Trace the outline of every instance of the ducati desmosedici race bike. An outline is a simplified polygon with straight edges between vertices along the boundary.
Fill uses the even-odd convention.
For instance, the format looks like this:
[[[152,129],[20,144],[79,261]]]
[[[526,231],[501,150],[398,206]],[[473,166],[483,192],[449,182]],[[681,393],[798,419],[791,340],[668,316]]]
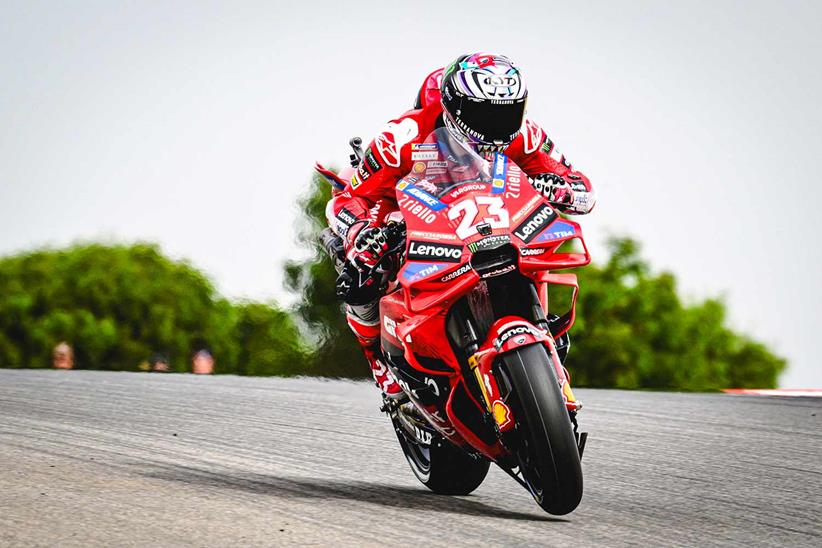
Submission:
[[[578,431],[577,414],[582,405],[574,397],[563,361],[570,345],[567,333],[572,324],[578,285],[574,274],[557,274],[556,270],[586,265],[591,261],[578,223],[562,218],[530,184],[521,169],[502,153],[480,154],[454,139],[443,127],[415,147],[413,170],[396,185],[396,198],[402,217],[398,222],[389,222],[384,231],[390,250],[382,259],[393,261],[394,269],[386,269],[383,260],[367,273],[346,264],[329,228],[323,235],[326,246],[342,268],[341,298],[367,287],[380,288],[381,348],[388,366],[406,395],[401,398],[384,398],[383,410],[389,415],[409,465],[419,480],[437,494],[466,495],[481,485],[492,461],[527,489],[542,509],[558,516],[576,509],[584,492],[580,461],[588,434]],[[560,316],[548,311],[548,285],[566,286],[571,307]]]

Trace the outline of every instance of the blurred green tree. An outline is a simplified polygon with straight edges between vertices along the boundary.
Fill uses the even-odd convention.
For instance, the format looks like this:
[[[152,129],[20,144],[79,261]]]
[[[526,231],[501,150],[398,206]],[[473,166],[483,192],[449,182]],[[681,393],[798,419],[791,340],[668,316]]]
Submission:
[[[603,265],[593,264],[577,270],[580,288],[576,323],[571,332],[572,346],[567,362],[576,386],[692,390],[712,390],[727,387],[774,387],[786,361],[771,353],[765,346],[733,331],[726,326],[724,303],[713,298],[686,306],[677,294],[675,277],[670,273],[652,274],[648,264],[640,256],[638,243],[628,238],[613,238],[610,243],[611,256]],[[306,260],[290,262],[286,267],[286,286],[301,296],[296,311],[310,327],[319,341],[310,369],[314,374],[364,376],[368,370],[334,296],[336,274],[330,261],[317,242],[317,234],[326,226],[325,206],[331,194],[327,184],[315,176],[308,191],[299,204],[303,214],[298,234],[298,242],[312,253]],[[569,306],[569,292],[558,290],[550,293],[550,305],[561,313]]]
[[[111,245],[89,244],[53,251],[41,251],[0,259],[0,367],[49,367],[53,346],[64,339],[74,347],[76,366],[82,368],[132,370],[156,352],[168,355],[173,371],[189,371],[192,352],[208,348],[216,359],[217,371],[223,373],[290,374],[299,369],[303,354],[296,328],[284,312],[266,305],[233,305],[218,295],[210,281],[188,263],[169,260],[153,244]],[[262,354],[257,349],[264,346],[274,348],[273,354]]]
[[[236,322],[234,332],[234,341],[238,348],[237,373],[244,375],[290,375],[305,374],[308,363],[306,356],[307,352],[298,331],[290,315],[273,305],[249,302],[236,305]]]
[[[370,369],[346,323],[341,304],[334,293],[337,274],[329,257],[318,241],[319,232],[326,227],[325,208],[331,196],[330,186],[319,177],[315,175],[308,191],[297,204],[302,214],[298,222],[297,240],[301,247],[310,253],[306,259],[287,263],[285,269],[285,282],[287,288],[299,295],[300,299],[295,310],[308,327],[315,342],[315,349],[306,373],[327,376],[350,377],[364,377]]]
[[[670,273],[651,274],[649,266],[640,256],[638,243],[628,238],[612,238],[609,243],[611,254],[605,265],[593,264],[577,270],[580,286],[576,323],[572,330],[572,349],[566,362],[577,386],[691,390],[709,390],[730,387],[774,387],[786,361],[771,353],[765,346],[727,328],[724,304],[714,298],[688,305],[677,295],[675,277]],[[569,293],[560,290],[550,292],[549,303],[562,313],[569,306]]]

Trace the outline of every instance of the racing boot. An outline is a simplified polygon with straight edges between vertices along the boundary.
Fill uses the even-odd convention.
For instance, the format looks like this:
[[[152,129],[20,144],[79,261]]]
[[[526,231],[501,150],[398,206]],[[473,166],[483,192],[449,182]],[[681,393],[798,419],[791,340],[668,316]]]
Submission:
[[[398,399],[403,397],[404,393],[386,364],[381,350],[378,344],[370,347],[363,347],[364,354],[368,360],[372,370],[372,374],[376,384],[382,391],[385,396],[392,399]]]
[[[346,313],[348,325],[354,333],[372,370],[372,374],[377,385],[388,398],[396,399],[402,397],[404,393],[386,364],[380,346],[380,328],[378,312],[375,302],[373,305],[357,306],[347,306]]]

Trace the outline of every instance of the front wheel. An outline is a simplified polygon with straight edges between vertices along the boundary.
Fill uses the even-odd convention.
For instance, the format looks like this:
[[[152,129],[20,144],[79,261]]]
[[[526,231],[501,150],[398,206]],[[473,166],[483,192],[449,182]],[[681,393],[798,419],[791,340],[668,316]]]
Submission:
[[[516,420],[516,428],[518,435],[518,446],[516,450],[521,472],[537,503],[547,512],[554,515],[564,515],[574,510],[582,499],[583,483],[579,452],[567,409],[564,403],[554,365],[542,345],[531,345],[502,356],[500,366],[510,388],[509,402]]]
[[[438,434],[433,436],[430,444],[422,444],[404,432],[395,420],[395,428],[401,447],[412,470],[421,483],[435,493],[443,495],[466,495],[474,491],[486,477],[490,464],[488,460],[470,455]]]

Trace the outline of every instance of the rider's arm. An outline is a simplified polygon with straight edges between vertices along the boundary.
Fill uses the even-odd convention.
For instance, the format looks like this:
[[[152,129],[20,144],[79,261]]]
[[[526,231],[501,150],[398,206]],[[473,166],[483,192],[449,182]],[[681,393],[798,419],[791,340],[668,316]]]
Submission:
[[[411,160],[410,143],[418,138],[419,128],[417,122],[410,116],[405,116],[388,124],[384,130],[367,147],[362,161],[345,190],[334,199],[334,211],[338,228],[345,227],[339,233],[345,233],[346,247],[350,248],[360,230],[366,227],[385,225],[385,216],[397,209],[395,194],[395,186],[402,177],[409,172]]]
[[[522,131],[506,150],[506,154],[533,179],[532,184],[538,188],[555,187],[565,185],[570,192],[564,195],[568,197],[569,203],[558,203],[558,208],[564,212],[574,214],[586,214],[595,206],[595,193],[588,178],[580,172],[575,170],[562,154],[558,152],[554,143],[538,125],[530,120],[526,120]]]

